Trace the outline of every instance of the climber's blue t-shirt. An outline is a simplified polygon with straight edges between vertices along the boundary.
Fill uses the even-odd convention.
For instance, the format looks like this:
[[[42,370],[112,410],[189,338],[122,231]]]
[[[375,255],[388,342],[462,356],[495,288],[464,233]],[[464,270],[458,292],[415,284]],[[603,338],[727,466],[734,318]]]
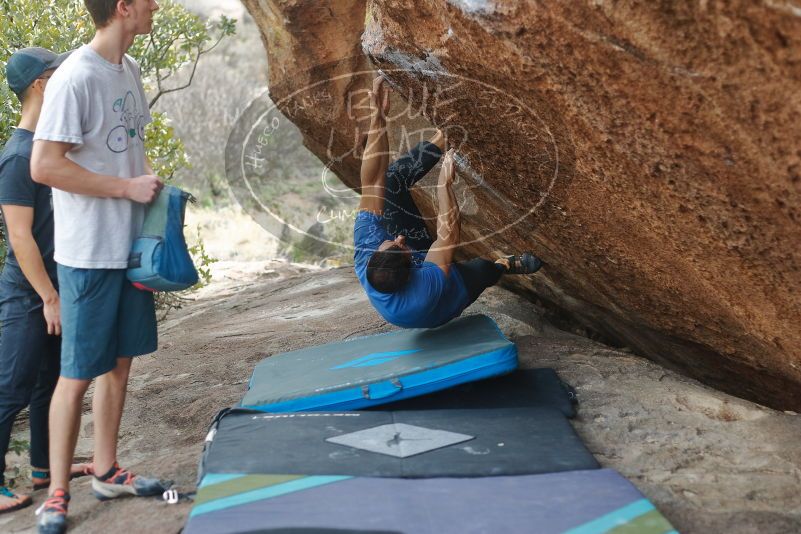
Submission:
[[[468,304],[468,294],[464,283],[457,269],[451,268],[448,276],[435,264],[424,260],[427,251],[416,251],[412,253],[413,260],[409,281],[396,293],[382,293],[372,288],[367,279],[367,263],[382,242],[395,238],[385,230],[383,219],[368,211],[361,211],[357,214],[354,230],[354,240],[355,246],[354,261],[356,274],[370,301],[375,308],[386,321],[404,328],[429,328],[439,326],[459,316]]]

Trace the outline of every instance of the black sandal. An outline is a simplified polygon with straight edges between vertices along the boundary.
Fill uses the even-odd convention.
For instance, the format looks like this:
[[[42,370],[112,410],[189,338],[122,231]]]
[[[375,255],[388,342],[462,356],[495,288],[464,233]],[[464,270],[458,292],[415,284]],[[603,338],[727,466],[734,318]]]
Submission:
[[[93,465],[90,463],[74,464],[70,472],[70,480],[85,476],[93,475]],[[50,480],[49,476],[42,477],[42,476],[37,477],[35,474],[49,474],[49,472],[34,472],[34,476],[32,476],[33,491],[49,488],[50,484]]]
[[[509,263],[507,274],[532,274],[538,271],[542,267],[543,262],[531,252],[525,252],[518,256],[510,256],[506,258]]]
[[[8,513],[30,506],[33,502],[32,497],[25,495],[17,495],[4,486],[0,486],[0,495],[7,498],[15,500],[12,503],[0,508],[0,514]]]

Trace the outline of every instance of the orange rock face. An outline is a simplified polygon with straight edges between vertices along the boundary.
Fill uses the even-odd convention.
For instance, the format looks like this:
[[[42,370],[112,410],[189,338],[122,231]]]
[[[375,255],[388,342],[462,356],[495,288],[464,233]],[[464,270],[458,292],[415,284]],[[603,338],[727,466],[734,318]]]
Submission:
[[[498,250],[533,250],[548,263],[539,275],[509,283],[648,357],[726,391],[779,408],[801,410],[801,11],[789,2],[739,2],[647,3],[594,1],[533,3],[514,0],[355,0],[243,0],[262,30],[270,64],[270,94],[285,114],[304,132],[306,145],[352,187],[358,187],[358,142],[364,126],[362,99],[375,70],[381,69],[394,87],[392,141],[435,126],[446,130],[459,151],[465,258]],[[418,196],[431,214],[430,194]]]

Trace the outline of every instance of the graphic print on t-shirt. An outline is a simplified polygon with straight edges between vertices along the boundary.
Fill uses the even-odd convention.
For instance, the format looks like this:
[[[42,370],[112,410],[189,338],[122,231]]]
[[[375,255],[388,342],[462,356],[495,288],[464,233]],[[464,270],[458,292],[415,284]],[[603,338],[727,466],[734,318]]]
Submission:
[[[123,98],[119,98],[113,102],[113,111],[120,114],[120,120],[121,124],[113,128],[109,133],[107,139],[107,146],[112,152],[119,153],[127,151],[129,146],[130,140],[137,137],[144,142],[144,136],[145,118],[144,113],[140,112],[135,98],[132,92],[128,91]]]

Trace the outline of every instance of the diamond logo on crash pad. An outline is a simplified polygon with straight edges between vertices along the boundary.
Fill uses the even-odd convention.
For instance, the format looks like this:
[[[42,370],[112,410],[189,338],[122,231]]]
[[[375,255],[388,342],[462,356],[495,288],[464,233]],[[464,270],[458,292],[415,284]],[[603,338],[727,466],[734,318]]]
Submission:
[[[326,439],[327,442],[400,458],[405,458],[435,450],[474,439],[474,436],[399,423],[379,426]]]

